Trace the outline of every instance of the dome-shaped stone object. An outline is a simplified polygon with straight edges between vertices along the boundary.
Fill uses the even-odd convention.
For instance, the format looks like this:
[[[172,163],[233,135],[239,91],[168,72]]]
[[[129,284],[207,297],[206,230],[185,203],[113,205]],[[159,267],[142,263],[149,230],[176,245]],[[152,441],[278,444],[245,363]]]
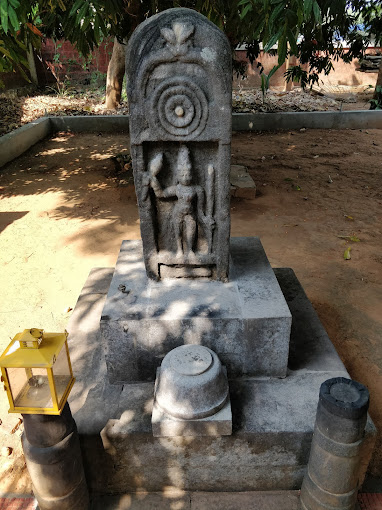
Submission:
[[[218,356],[211,350],[206,347],[198,345],[185,345],[174,349],[167,354],[163,360],[156,390],[156,399],[158,404],[164,411],[172,416],[183,419],[191,419],[207,417],[217,413],[226,403],[228,395],[228,381]]]
[[[196,436],[200,435],[217,436],[232,434],[232,415],[229,397],[229,391],[226,370],[222,365],[216,353],[208,348],[198,345],[184,345],[174,349],[166,355],[157,371],[152,422],[153,435],[157,437],[164,436]]]

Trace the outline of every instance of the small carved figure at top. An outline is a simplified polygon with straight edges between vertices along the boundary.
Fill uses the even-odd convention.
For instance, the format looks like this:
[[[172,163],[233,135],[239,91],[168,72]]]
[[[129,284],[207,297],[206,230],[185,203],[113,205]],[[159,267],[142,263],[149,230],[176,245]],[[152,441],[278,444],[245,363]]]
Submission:
[[[186,146],[181,146],[177,159],[177,163],[175,171],[176,179],[177,184],[162,189],[157,177],[163,166],[163,153],[157,154],[151,161],[149,166],[150,182],[152,188],[157,198],[163,199],[164,198],[176,197],[177,199],[173,209],[172,217],[177,249],[177,257],[181,258],[185,255],[190,256],[194,255],[194,250],[196,245],[197,225],[197,221],[202,224],[205,232],[208,243],[208,251],[210,254],[212,247],[212,238],[215,222],[213,218],[213,203],[207,203],[206,209],[208,214],[204,214],[205,194],[201,186],[192,184],[192,165],[189,150]],[[213,166],[209,164],[207,175],[207,189],[212,188],[214,171]],[[213,201],[213,194],[208,193],[207,201]]]
[[[191,37],[195,31],[195,27],[191,23],[183,22],[174,22],[171,29],[165,27],[161,29],[161,35],[167,42],[166,46],[174,56],[179,56],[186,55],[191,45]]]

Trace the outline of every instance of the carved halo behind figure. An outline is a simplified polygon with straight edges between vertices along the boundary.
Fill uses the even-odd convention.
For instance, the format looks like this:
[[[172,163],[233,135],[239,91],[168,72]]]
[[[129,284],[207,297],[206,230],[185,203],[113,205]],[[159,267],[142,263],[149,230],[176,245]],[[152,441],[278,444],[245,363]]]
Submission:
[[[161,125],[163,129],[172,135],[182,137],[190,135],[197,136],[203,131],[206,125],[208,117],[208,103],[205,95],[201,88],[194,82],[186,77],[176,77],[166,79],[157,86],[152,97],[151,106],[151,110],[153,114],[153,125],[157,126]]]

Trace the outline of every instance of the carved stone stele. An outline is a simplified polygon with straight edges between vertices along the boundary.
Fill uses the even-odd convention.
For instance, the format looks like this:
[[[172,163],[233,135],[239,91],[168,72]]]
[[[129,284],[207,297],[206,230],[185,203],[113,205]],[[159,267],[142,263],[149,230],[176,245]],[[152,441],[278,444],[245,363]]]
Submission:
[[[231,50],[225,35],[205,17],[193,10],[178,8],[165,11],[148,19],[135,30],[128,44],[126,62],[130,116],[130,136],[135,184],[138,201],[145,262],[147,275],[154,280],[179,277],[208,278],[224,281],[228,280],[230,223],[229,205],[230,193],[231,89],[232,85]]]

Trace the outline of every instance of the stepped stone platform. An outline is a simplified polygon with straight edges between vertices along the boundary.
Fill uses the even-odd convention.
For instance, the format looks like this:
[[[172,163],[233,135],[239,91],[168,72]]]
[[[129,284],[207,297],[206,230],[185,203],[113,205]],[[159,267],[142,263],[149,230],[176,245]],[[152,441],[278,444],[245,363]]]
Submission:
[[[167,510],[172,507],[184,510],[230,510],[252,510],[256,508],[263,510],[299,510],[299,491],[240,492],[234,493],[220,492],[200,492],[196,493],[181,491],[164,491],[160,493],[136,493],[113,495],[107,495],[95,494],[91,499],[90,510]],[[3,506],[9,510],[35,510],[37,504],[36,500],[28,495],[8,495],[0,499],[0,509]],[[375,510],[382,502],[382,494],[368,493],[359,493],[358,498],[359,503],[355,510]]]
[[[165,493],[145,494],[127,494],[116,496],[105,496],[95,497],[91,510],[165,510],[173,509],[186,510],[236,510],[251,510],[255,509],[268,510],[299,510],[299,498],[298,491],[249,492],[241,493],[220,493],[202,492],[196,493],[180,491],[170,491]]]
[[[101,318],[101,334],[105,352],[108,375],[111,383],[154,381],[157,368],[166,354],[174,348],[184,344],[201,344],[215,351],[222,363],[227,367],[228,377],[257,376],[286,377],[291,323],[291,314],[258,237],[238,237],[230,239],[230,281],[226,283],[204,279],[173,279],[156,282],[147,278],[141,241],[124,241],[122,245]]]
[[[233,435],[226,437],[192,437],[154,438],[151,429],[151,414],[154,390],[154,382],[114,385],[109,383],[99,327],[100,318],[113,273],[112,269],[95,268],[91,273],[80,296],[68,326],[71,357],[77,380],[69,400],[80,434],[86,474],[90,489],[95,492],[114,494],[139,491],[162,492],[169,488],[187,491],[212,491],[237,492],[299,489],[308,460],[320,385],[326,379],[338,376],[349,377],[314,310],[292,270],[285,268],[275,270],[276,277],[288,304],[292,317],[292,325],[287,375],[285,379],[266,377],[244,377],[229,381],[233,418]],[[376,430],[369,418],[362,454],[362,482],[374,446]]]

